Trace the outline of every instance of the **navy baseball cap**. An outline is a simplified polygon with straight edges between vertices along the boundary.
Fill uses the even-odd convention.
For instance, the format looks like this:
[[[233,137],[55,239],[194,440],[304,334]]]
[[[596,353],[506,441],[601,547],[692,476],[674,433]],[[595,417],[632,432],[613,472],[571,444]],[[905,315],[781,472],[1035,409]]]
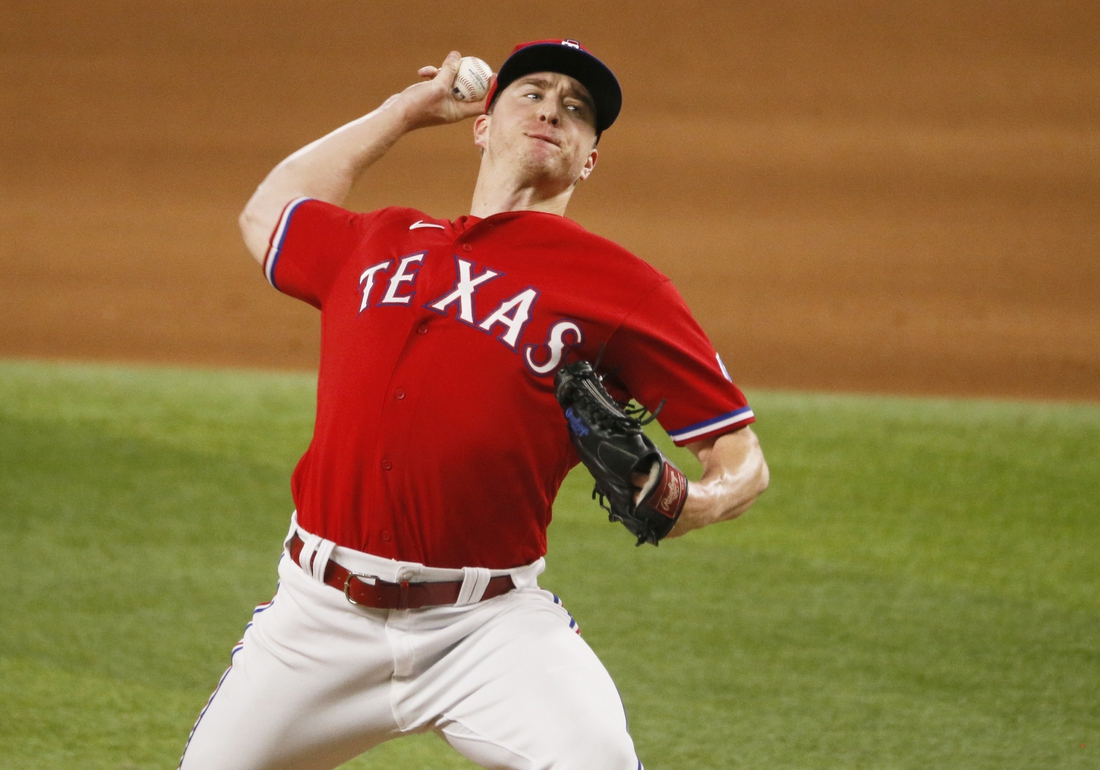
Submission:
[[[538,72],[556,72],[572,77],[585,86],[595,102],[597,135],[611,126],[619,114],[622,103],[621,87],[611,70],[577,41],[556,39],[535,41],[518,45],[502,65],[486,99],[486,112],[490,110],[495,99],[509,84],[526,75]]]

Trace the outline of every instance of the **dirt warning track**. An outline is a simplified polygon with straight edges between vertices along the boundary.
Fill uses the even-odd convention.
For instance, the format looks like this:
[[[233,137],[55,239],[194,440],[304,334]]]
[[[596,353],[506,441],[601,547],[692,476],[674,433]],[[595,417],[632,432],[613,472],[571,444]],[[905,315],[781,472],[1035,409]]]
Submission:
[[[571,213],[581,224],[628,247],[672,277],[746,389],[769,387],[1100,400],[1100,61],[1093,53],[1100,6],[1082,1],[1040,7],[1027,2],[793,2],[597,4],[567,1],[538,11],[520,1],[495,4],[492,23],[470,24],[484,10],[465,0],[378,8],[369,3],[193,2],[14,2],[0,9],[0,355],[295,368],[315,365],[318,323],[313,311],[270,290],[240,243],[234,220],[253,189],[275,163],[304,143],[369,110],[454,48],[498,65],[516,42],[565,34],[581,39],[614,67],[626,92],[622,117],[601,142],[599,168],[574,198]],[[411,134],[372,170],[350,206],[413,205],[443,217],[465,214],[478,163],[467,125]]]

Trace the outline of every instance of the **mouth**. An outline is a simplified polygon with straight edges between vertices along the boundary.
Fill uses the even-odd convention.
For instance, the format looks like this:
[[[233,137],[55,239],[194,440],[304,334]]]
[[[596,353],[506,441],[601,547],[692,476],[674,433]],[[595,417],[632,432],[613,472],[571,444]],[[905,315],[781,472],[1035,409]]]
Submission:
[[[538,132],[527,132],[527,137],[537,140],[559,147],[561,146],[560,140],[550,135]]]

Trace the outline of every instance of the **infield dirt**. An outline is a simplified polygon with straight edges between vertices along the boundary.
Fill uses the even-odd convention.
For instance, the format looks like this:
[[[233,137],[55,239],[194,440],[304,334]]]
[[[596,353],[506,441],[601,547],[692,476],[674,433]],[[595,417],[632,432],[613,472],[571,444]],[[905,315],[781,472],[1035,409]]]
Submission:
[[[265,173],[292,150],[371,109],[453,48],[498,65],[516,42],[562,34],[580,39],[614,67],[626,92],[621,121],[603,138],[598,170],[575,196],[570,214],[589,229],[618,241],[673,278],[743,386],[1100,400],[1100,5],[1092,2],[783,2],[500,3],[224,2],[19,2],[0,7],[0,355],[290,368],[315,365],[318,324],[314,311],[269,289],[239,241],[235,216]],[[402,141],[366,178],[349,206],[412,205],[446,217],[466,213],[478,161],[466,125],[416,133]]]

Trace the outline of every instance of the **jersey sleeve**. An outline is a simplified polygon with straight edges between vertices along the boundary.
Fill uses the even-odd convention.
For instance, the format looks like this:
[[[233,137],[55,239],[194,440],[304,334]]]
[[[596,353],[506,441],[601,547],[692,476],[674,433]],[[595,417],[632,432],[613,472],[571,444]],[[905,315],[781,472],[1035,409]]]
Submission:
[[[331,204],[308,198],[298,198],[287,204],[271,237],[263,265],[266,278],[277,290],[320,308],[338,273],[356,247],[367,215],[356,214]]]
[[[608,342],[605,363],[599,368],[612,372],[632,398],[653,412],[664,402],[657,419],[675,443],[680,446],[733,431],[754,422],[755,417],[743,393],[732,381],[720,357],[671,282],[666,279],[659,284],[625,317]]]

